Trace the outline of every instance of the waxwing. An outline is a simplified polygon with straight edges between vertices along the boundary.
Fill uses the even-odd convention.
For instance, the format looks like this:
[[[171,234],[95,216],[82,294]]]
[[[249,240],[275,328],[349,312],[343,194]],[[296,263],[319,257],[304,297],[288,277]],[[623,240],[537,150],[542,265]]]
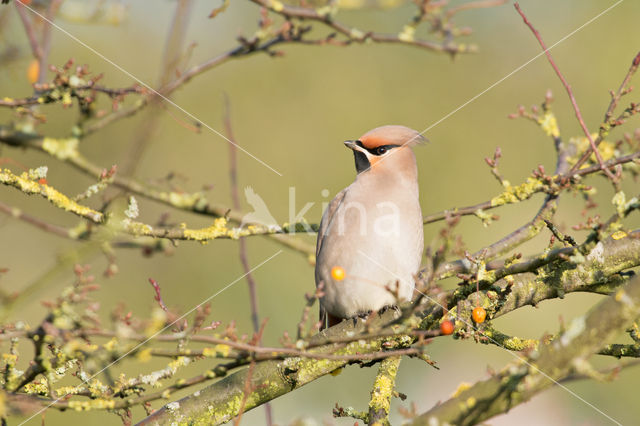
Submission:
[[[315,275],[316,287],[322,283],[323,293],[320,302],[320,317],[323,327],[333,325],[342,319],[367,314],[412,298],[415,285],[415,276],[419,271],[424,248],[422,212],[420,205],[416,159],[411,147],[425,139],[416,131],[400,125],[389,125],[376,128],[366,133],[357,140],[343,142],[353,151],[357,175],[353,183],[337,194],[323,214],[317,238]]]

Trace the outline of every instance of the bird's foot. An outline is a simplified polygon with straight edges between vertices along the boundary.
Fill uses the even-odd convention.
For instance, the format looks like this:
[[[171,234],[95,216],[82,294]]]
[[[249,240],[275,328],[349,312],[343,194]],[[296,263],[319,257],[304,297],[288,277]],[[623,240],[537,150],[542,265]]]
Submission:
[[[399,309],[398,305],[386,305],[378,311],[378,314],[381,315],[388,311],[389,310],[393,310],[397,312],[400,312],[400,307]]]
[[[360,319],[364,321],[366,321],[366,320],[372,312],[373,311],[368,311],[364,312],[358,313],[357,314],[347,319],[353,321],[354,326],[357,325],[358,320]]]
[[[373,312],[372,310],[367,311],[359,313],[348,319],[353,321],[355,326],[359,318],[365,321],[370,317]],[[381,315],[389,310],[393,310],[399,312],[401,311],[397,305],[386,305],[376,312],[376,315]]]

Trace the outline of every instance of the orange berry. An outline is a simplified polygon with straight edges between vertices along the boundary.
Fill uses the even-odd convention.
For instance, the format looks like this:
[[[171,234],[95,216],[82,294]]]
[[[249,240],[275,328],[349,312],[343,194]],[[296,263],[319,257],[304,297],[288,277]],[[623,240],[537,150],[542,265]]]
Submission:
[[[440,330],[442,335],[449,335],[453,333],[454,329],[454,324],[449,320],[444,320],[440,325]]]
[[[334,266],[331,271],[331,275],[334,280],[340,281],[344,280],[344,279],[346,275],[345,271],[342,267],[338,266]]]
[[[484,308],[477,306],[472,312],[472,316],[473,320],[477,323],[481,323],[485,321],[486,315],[486,311]]]
[[[31,61],[32,62],[28,65],[27,72],[27,77],[28,81],[32,84],[36,83],[38,81],[39,71],[39,64],[38,60],[35,59]]]
[[[46,178],[40,178],[38,181],[39,184],[43,185],[47,185],[47,183],[48,183]]]

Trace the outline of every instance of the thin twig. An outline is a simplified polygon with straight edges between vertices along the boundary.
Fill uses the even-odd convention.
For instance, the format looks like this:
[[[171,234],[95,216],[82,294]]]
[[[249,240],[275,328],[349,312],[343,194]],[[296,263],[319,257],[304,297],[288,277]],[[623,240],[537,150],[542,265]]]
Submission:
[[[231,115],[229,98],[225,95],[224,102],[224,123],[226,135],[232,143],[228,144],[229,148],[229,165],[230,187],[233,209],[240,211],[241,207],[238,188],[237,157],[237,144],[231,122]],[[254,331],[257,335],[260,329],[257,292],[256,283],[252,273],[248,258],[245,238],[239,238],[239,256],[246,277],[249,293],[251,312],[251,317]],[[266,423],[268,426],[272,425],[272,408],[270,403],[266,403],[265,408]],[[239,423],[242,413],[237,418],[237,425]],[[262,343],[259,338],[257,344]]]
[[[640,65],[640,51],[634,58],[631,65],[620,86],[615,94],[612,93],[612,98],[605,114],[604,120],[599,133],[596,143],[597,146],[603,139],[605,134],[610,126],[611,119],[614,111],[618,104],[622,96],[630,90],[626,88],[628,84]],[[588,160],[591,155],[591,151],[587,151],[575,164],[572,168],[571,171],[579,170],[584,163]]]
[[[19,209],[8,205],[0,201],[0,211],[14,218],[18,219],[35,226],[40,229],[58,236],[66,238],[70,238],[69,230],[65,228],[45,222],[40,219],[23,212]]]
[[[42,68],[41,60],[42,62],[43,53],[42,48],[39,43],[33,26],[33,21],[27,14],[25,6],[19,1],[15,1],[15,6],[19,16],[21,20],[30,45],[31,50],[34,57],[39,62]]]
[[[43,25],[41,41],[42,53],[39,66],[38,84],[42,84],[45,80],[48,69],[48,62],[51,49],[52,33],[52,23],[62,0],[51,0],[48,6]]]
[[[480,0],[461,4],[457,6],[450,8],[446,13],[447,18],[449,19],[458,13],[463,11],[475,9],[488,8],[500,6],[506,3],[509,0]]]
[[[130,143],[119,164],[119,173],[125,176],[134,176],[140,161],[152,140],[162,114],[160,110],[164,100],[169,97],[170,93],[163,93],[161,88],[158,92],[150,91],[149,98],[146,104],[150,104],[150,109],[146,111],[145,118],[136,129]],[[159,72],[158,87],[162,87],[175,75],[178,62],[182,54],[190,16],[193,4],[193,0],[179,0],[176,4],[171,25],[168,30],[163,55],[163,62]]]
[[[325,11],[320,12],[314,8],[283,5],[283,3],[266,0],[249,0],[254,3],[288,19],[296,19],[320,22],[329,28],[334,30],[345,37],[350,41],[361,43],[369,41],[384,43],[394,43],[403,44],[440,52],[446,52],[454,54],[471,52],[475,50],[472,46],[461,44],[457,45],[450,42],[439,43],[421,39],[405,38],[395,34],[388,34],[372,32],[363,32],[337,21],[333,18],[332,14]]]
[[[607,175],[612,182],[617,182],[618,180],[615,175],[612,174],[607,167],[605,167],[604,161],[597,147],[591,134],[587,128],[572,90],[571,87],[559,69],[544,42],[539,32],[535,29],[522,10],[517,2],[514,5],[524,22],[531,30],[543,49],[548,60],[562,83],[568,94],[576,116],[579,123],[585,135],[589,142],[591,151],[594,153],[602,171]]]

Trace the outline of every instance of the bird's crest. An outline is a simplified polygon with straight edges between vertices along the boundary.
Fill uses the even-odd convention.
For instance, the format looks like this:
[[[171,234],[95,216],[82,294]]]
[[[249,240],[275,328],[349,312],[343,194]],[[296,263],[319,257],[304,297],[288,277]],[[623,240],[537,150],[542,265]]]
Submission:
[[[366,149],[371,149],[386,145],[412,146],[426,142],[426,138],[417,131],[407,127],[399,125],[386,125],[371,130],[360,137],[359,140]]]

